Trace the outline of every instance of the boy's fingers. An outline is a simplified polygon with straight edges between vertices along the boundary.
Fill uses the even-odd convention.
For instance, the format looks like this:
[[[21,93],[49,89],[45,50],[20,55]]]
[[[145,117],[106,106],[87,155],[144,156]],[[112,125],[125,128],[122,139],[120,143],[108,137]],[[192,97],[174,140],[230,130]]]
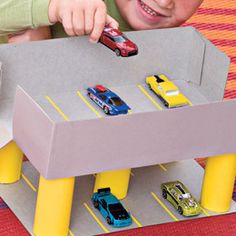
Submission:
[[[106,13],[105,9],[97,9],[96,13],[95,11],[94,21],[94,25],[92,33],[91,33],[89,41],[93,43],[96,43],[99,39],[101,35],[105,25],[106,21]]]
[[[20,43],[25,41],[24,37],[21,36],[23,35],[13,35],[9,37],[8,38],[8,43]]]
[[[75,31],[76,35],[81,36],[85,34],[85,28],[84,26],[85,22],[84,15],[84,11],[82,10],[78,11],[74,11],[73,14],[73,21],[74,33]]]
[[[115,19],[108,15],[106,17],[106,25],[113,28],[118,29],[119,25],[119,24]]]
[[[91,34],[92,31],[94,27],[95,10],[93,7],[92,9],[90,8],[86,9],[85,10],[85,34],[87,35]]]
[[[72,12],[68,11],[66,11],[63,16],[62,18],[62,22],[65,32],[70,36],[74,36],[76,35],[73,28],[72,21]]]

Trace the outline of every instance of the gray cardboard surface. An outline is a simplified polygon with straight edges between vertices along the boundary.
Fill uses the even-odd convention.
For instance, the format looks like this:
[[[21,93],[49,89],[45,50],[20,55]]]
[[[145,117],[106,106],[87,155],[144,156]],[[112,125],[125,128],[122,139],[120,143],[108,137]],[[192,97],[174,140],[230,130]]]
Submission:
[[[3,64],[3,97],[13,99],[15,92],[17,84],[26,90],[32,96],[62,93],[76,89],[84,89],[91,85],[98,83],[104,82],[109,86],[113,85],[122,86],[133,84],[138,81],[143,81],[145,76],[157,73],[163,73],[169,76],[172,80],[179,79],[190,81],[198,81],[200,80],[205,44],[194,28],[190,27],[180,28],[134,32],[127,33],[130,39],[134,41],[139,47],[139,55],[127,58],[117,57],[112,51],[100,44],[90,44],[87,37],[78,37],[62,39],[57,39],[38,42],[33,42],[25,44],[5,45],[0,46],[0,60]],[[226,74],[228,73],[223,69]]]
[[[0,148],[4,146],[11,140],[13,135],[12,132],[12,116],[13,104],[13,100],[8,99],[4,100],[0,100]],[[1,97],[1,93],[0,95]]]
[[[2,63],[0,61],[0,93],[1,95],[1,91],[2,79]]]
[[[116,57],[112,51],[100,44],[91,45],[86,37],[61,39],[30,43],[26,44],[4,45],[0,47],[0,60],[3,64],[3,79],[1,97],[1,101],[13,99],[17,85],[21,86],[17,91],[14,114],[14,138],[32,163],[45,178],[59,178],[74,175],[82,175],[107,170],[150,165],[157,163],[190,158],[200,155],[211,155],[234,152],[233,141],[227,141],[236,134],[235,129],[230,126],[233,122],[231,117],[235,116],[235,101],[221,102],[226,81],[229,61],[227,57],[217,50],[192,27],[134,32],[127,33],[129,38],[139,46],[139,55],[128,58]],[[195,106],[176,109],[158,111],[136,87],[140,84],[144,85],[145,76],[160,73],[166,74],[170,79],[181,85],[184,91],[188,91],[188,98],[193,102]],[[78,89],[86,97],[86,88],[96,84],[102,84],[120,92],[134,108],[133,112],[130,116],[107,117],[100,111],[103,119],[98,119],[95,114],[84,105],[76,94]],[[45,100],[45,96],[49,96],[56,100],[57,105],[69,114],[69,122],[65,122]],[[12,116],[11,109],[0,106],[0,114],[8,112],[8,116]],[[212,58],[217,61],[212,64]],[[110,156],[116,157],[110,161]],[[217,129],[221,136],[217,136]],[[93,102],[87,101],[93,106]],[[225,117],[221,115],[225,111]],[[214,103],[208,101],[219,101]],[[230,127],[230,132],[226,131]]]

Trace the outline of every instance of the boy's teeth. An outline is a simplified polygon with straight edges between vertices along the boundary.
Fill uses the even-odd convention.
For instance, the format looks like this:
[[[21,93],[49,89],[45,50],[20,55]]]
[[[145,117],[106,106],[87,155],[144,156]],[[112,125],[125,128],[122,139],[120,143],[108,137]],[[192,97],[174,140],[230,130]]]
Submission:
[[[149,14],[153,16],[156,16],[161,15],[159,14],[155,11],[152,9],[141,0],[139,0],[140,2],[140,4],[143,10]]]

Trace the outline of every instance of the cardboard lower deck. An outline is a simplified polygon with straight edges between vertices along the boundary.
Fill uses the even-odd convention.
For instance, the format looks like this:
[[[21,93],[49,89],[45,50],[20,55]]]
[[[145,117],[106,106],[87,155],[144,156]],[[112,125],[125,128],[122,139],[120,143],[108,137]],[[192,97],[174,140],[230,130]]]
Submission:
[[[125,207],[131,212],[132,216],[136,219],[130,227],[122,228],[113,228],[109,226],[97,210],[93,206],[90,199],[93,189],[94,179],[94,175],[81,176],[76,178],[72,211],[70,230],[75,236],[83,236],[94,235],[104,233],[104,231],[97,223],[84,205],[86,203],[106,228],[110,232],[136,227],[170,222],[174,221],[167,211],[158,203],[151,193],[154,193],[179,221],[189,219],[180,215],[169,202],[163,199],[161,195],[160,184],[169,181],[178,179],[186,185],[194,196],[198,199],[200,198],[201,187],[204,171],[193,159],[185,161],[169,163],[162,166],[158,165],[142,168],[133,169],[127,198],[121,201]],[[30,233],[33,235],[33,229],[34,213],[37,194],[26,182],[23,177],[19,182],[9,185],[0,185],[0,195],[13,211]],[[29,162],[24,162],[23,167],[23,175],[38,189],[39,174]],[[204,217],[217,214],[206,210],[202,214],[196,217]],[[232,201],[230,212],[236,212],[236,203]]]

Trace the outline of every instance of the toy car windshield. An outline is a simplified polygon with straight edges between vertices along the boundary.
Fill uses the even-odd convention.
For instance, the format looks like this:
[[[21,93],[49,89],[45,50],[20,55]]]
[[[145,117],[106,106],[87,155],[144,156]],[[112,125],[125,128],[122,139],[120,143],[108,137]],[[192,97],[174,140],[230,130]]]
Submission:
[[[163,82],[165,81],[158,76],[159,75],[154,75],[155,79],[156,77],[156,82],[159,83]]]
[[[179,91],[177,90],[168,90],[170,91],[166,91],[166,96],[174,96],[179,94]]]
[[[114,204],[110,204],[108,207],[113,216],[117,219],[117,218],[122,216],[122,218],[127,218],[129,217],[128,213],[120,203],[116,203]]]
[[[125,103],[118,97],[114,97],[110,99],[111,104],[114,106],[121,106]]]
[[[129,39],[125,36],[123,35],[121,36],[116,36],[112,38],[116,41],[114,42],[116,42],[120,43],[125,42]]]
[[[182,194],[182,197],[185,199],[191,198],[191,197],[190,193],[184,193],[186,194]]]

